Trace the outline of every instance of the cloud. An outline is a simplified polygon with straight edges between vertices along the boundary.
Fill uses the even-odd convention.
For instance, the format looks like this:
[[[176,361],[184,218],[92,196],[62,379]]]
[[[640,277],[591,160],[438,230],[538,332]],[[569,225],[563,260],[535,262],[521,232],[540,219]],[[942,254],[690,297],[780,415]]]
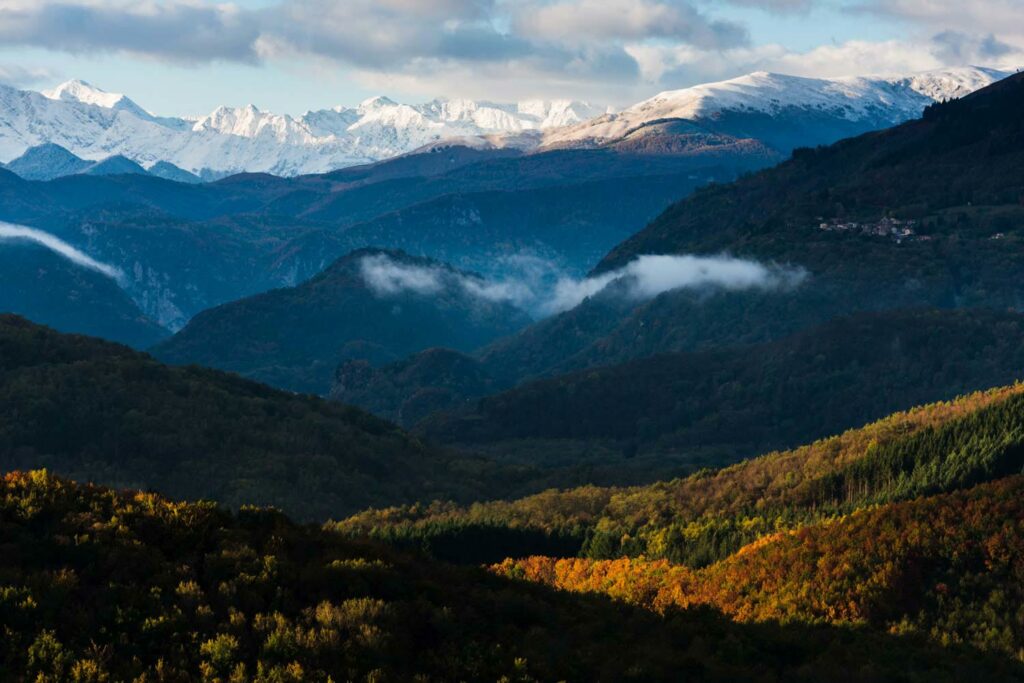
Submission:
[[[615,291],[637,300],[651,299],[667,291],[707,287],[732,290],[790,288],[800,284],[807,277],[804,269],[769,266],[753,261],[725,256],[705,257],[686,255],[643,255],[617,270],[594,277],[578,280],[565,278],[559,281],[543,307],[549,313],[556,313],[573,308],[589,297],[599,294],[615,285]]]
[[[113,279],[121,278],[121,272],[115,267],[99,262],[62,240],[46,232],[23,226],[0,222],[0,241],[11,240],[31,241],[41,245],[62,256],[76,264],[98,272]]]
[[[539,279],[531,275],[511,277],[499,280],[491,280],[469,275],[441,266],[422,266],[396,261],[384,253],[362,257],[359,266],[364,282],[379,296],[393,296],[408,293],[424,296],[434,296],[446,290],[461,290],[473,297],[492,302],[507,302],[525,309],[530,305],[540,288]]]
[[[501,60],[524,53],[529,47],[512,36],[500,34],[488,21],[494,8],[493,2],[461,0],[427,0],[417,2],[398,0],[347,0],[341,3],[330,0],[285,0],[261,13],[263,30],[259,49],[264,55],[305,54],[341,61],[358,67],[393,68],[404,66],[421,59],[454,59],[472,61]]]
[[[714,51],[747,43],[746,28],[735,22],[716,19],[696,8],[695,0],[344,0],[278,0],[253,8],[215,0],[0,0],[0,42],[77,54],[123,52],[176,63],[195,64],[224,61],[252,64],[278,59],[314,60],[355,70],[362,82],[377,85],[402,83],[417,90],[444,90],[465,96],[468,87],[488,85],[492,97],[495,83],[504,83],[525,94],[578,95],[585,87],[607,98],[608,88],[636,83],[641,75],[636,61],[626,49],[626,43],[669,42]]]
[[[856,14],[867,14],[901,22],[915,34],[914,41],[923,46],[942,63],[951,65],[973,63],[1010,69],[1019,67],[1024,61],[1024,25],[1021,0],[973,0],[969,2],[938,2],[934,0],[849,0],[847,11]]]
[[[1008,44],[999,40],[992,34],[985,36],[979,36],[968,34],[958,31],[944,31],[932,37],[933,53],[943,61],[951,63],[991,63],[999,61],[1015,52],[1015,48]]]
[[[226,3],[211,4],[178,0],[159,2],[155,0],[0,0],[0,43],[44,48],[74,54],[128,52],[176,62],[195,63],[222,60],[253,63],[257,61],[256,43],[260,33],[257,15]]]
[[[811,76],[833,76],[912,71],[973,62],[1004,68],[1018,67],[1024,58],[1024,22],[1020,22],[1020,0],[983,0],[961,3],[913,0],[728,0],[724,3],[696,0],[266,0],[239,5],[225,0],[0,0],[0,44],[36,47],[75,54],[127,53],[170,62],[194,65],[223,61],[255,65],[273,60],[310,64],[335,73],[340,68],[365,87],[422,94],[475,97],[578,97],[624,106],[651,95],[651,91],[734,77],[757,69]],[[753,44],[741,17],[761,18],[752,9],[812,23],[819,8],[832,14],[843,11],[895,20],[906,29],[906,36],[889,40],[855,40],[798,50],[775,44]]]
[[[1021,20],[1021,0],[972,0],[968,2],[949,2],[933,0],[851,0],[847,5],[848,10],[855,13],[864,13],[898,19],[926,30],[948,30],[952,29],[969,33],[1024,35],[1024,24]]]
[[[42,68],[30,68],[19,65],[5,64],[0,64],[0,84],[8,85],[18,87],[28,87],[44,81],[53,81],[56,75],[48,69]]]
[[[380,295],[393,295],[405,292],[411,292],[422,295],[433,295],[441,292],[444,287],[442,280],[443,269],[417,266],[395,262],[386,255],[365,256],[360,263],[361,273],[367,285]]]
[[[856,40],[820,46],[804,51],[795,52],[774,44],[739,48],[711,53],[685,46],[637,45],[627,47],[639,65],[645,80],[667,88],[683,87],[697,81],[722,79],[753,71],[768,71],[800,76],[824,78],[876,74],[905,74],[967,64],[986,65],[1009,70],[1024,62],[1024,50],[989,36],[975,36],[952,32],[911,40],[864,41]]]
[[[535,38],[568,42],[623,40],[672,39],[706,49],[717,49],[744,44],[749,40],[746,30],[735,22],[711,20],[688,2],[677,0],[559,0],[546,2],[534,0],[517,4],[512,23],[518,34]]]
[[[756,8],[775,13],[785,14],[807,12],[816,4],[816,0],[726,0],[730,4],[739,6]]]
[[[447,290],[459,289],[473,297],[492,302],[510,303],[538,317],[553,315],[573,308],[588,298],[604,293],[637,301],[647,300],[669,291],[681,289],[712,288],[734,291],[753,289],[788,289],[799,285],[808,276],[803,269],[762,264],[754,261],[723,256],[659,255],[640,256],[622,268],[594,277],[574,278],[564,275],[555,264],[535,257],[525,257],[522,262],[512,263],[506,276],[491,281],[439,267],[425,267],[396,262],[386,254],[363,257],[360,266],[364,280],[379,296],[392,296],[408,292],[424,296],[432,296]]]

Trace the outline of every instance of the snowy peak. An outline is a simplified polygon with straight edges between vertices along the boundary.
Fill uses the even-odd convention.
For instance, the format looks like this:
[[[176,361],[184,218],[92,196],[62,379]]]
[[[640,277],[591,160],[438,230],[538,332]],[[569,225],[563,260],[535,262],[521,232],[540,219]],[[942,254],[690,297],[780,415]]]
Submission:
[[[55,142],[84,160],[97,161],[119,154],[147,168],[161,161],[202,177],[217,177],[238,172],[265,172],[284,176],[327,172],[347,166],[375,162],[447,140],[471,140],[514,135],[518,144],[536,146],[536,139],[528,140],[524,134],[585,120],[595,108],[568,100],[550,103],[497,104],[467,100],[440,100],[418,105],[402,104],[385,97],[373,97],[355,108],[339,107],[308,112],[298,118],[264,111],[255,106],[219,107],[206,116],[183,118],[154,117],[126,97],[76,79],[43,93],[0,87],[0,162],[14,159],[32,147]]]
[[[54,142],[83,160],[96,161],[119,155],[147,168],[164,161],[192,174],[213,178],[242,171],[290,175],[328,172],[346,166],[369,163],[437,145],[463,144],[483,148],[529,149],[610,144],[661,120],[687,120],[711,134],[759,140],[781,152],[798,144],[819,144],[825,140],[809,138],[808,130],[823,130],[834,139],[888,126],[919,116],[932,101],[962,96],[1007,75],[975,66],[909,75],[861,78],[815,79],[760,72],[729,80],[661,93],[618,113],[571,99],[526,101],[508,104],[464,99],[440,99],[422,104],[403,104],[382,96],[370,98],[354,108],[337,107],[308,112],[298,117],[264,111],[253,105],[218,108],[206,116],[191,118],[159,118],[150,114],[124,95],[107,92],[81,80],[68,81],[42,94],[0,86],[0,163],[16,158],[32,147]]]
[[[385,96],[376,96],[367,99],[360,103],[357,110],[361,112],[368,112],[384,108],[399,106],[398,103]]]
[[[998,71],[966,68],[926,72],[910,76],[882,77],[847,77],[832,79],[807,78],[767,72],[756,72],[730,80],[662,93],[627,110],[631,112],[651,111],[677,118],[697,119],[725,111],[757,111],[769,113],[792,107],[841,107],[849,117],[862,116],[876,106],[890,106],[917,105],[918,96],[934,100],[964,95],[1009,75]]]
[[[938,100],[962,96],[1007,76],[1004,72],[973,67],[926,72],[909,76],[851,77],[831,79],[808,78],[767,72],[756,72],[728,80],[660,93],[619,113],[597,118],[566,130],[556,131],[546,140],[547,144],[598,142],[620,139],[631,131],[653,122],[668,119],[680,119],[693,121],[712,120],[726,112],[740,114],[759,114],[780,118],[800,113],[821,116],[878,127],[885,127],[918,116],[927,105]]]
[[[1008,72],[974,66],[929,71],[906,77],[893,77],[889,79],[891,83],[909,88],[934,101],[942,101],[962,97],[1010,75]]]
[[[507,105],[467,100],[436,100],[420,105],[401,104],[383,95],[364,100],[357,108],[338,107],[308,112],[298,118],[263,111],[252,105],[240,108],[220,107],[210,114],[195,121],[191,127],[194,132],[211,132],[249,138],[265,136],[283,143],[312,146],[362,148],[368,161],[408,152],[436,141],[499,134],[514,134],[583,122],[598,108],[569,100],[554,102],[531,102]]]
[[[520,102],[518,108],[519,113],[534,117],[539,123],[538,128],[543,130],[578,124],[608,113],[608,108],[596,106],[591,103],[565,99],[549,101],[535,100]]]
[[[121,100],[126,99],[124,95],[115,93],[109,93],[93,86],[83,80],[70,80],[50,90],[42,91],[43,95],[50,99],[79,102],[87,104],[92,104],[106,108],[114,108]]]
[[[265,135],[282,142],[292,141],[301,143],[312,137],[307,129],[288,115],[279,115],[260,110],[253,103],[240,108],[220,106],[209,115],[198,120],[191,126],[194,132],[211,132],[248,138],[254,138]]]
[[[81,80],[70,80],[50,90],[42,91],[42,95],[51,100],[74,102],[101,107],[107,109],[127,111],[144,118],[150,118],[151,115],[123,94],[107,92]]]

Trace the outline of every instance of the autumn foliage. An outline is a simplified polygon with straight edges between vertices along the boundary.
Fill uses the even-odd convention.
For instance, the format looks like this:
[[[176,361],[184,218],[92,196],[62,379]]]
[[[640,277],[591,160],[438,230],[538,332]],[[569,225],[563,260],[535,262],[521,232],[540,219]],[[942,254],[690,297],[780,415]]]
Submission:
[[[462,507],[451,503],[422,504],[364,512],[331,526],[347,534],[376,537],[400,545],[412,545],[452,561],[497,562],[508,556],[545,555],[576,555],[598,559],[644,556],[698,567],[721,560],[759,538],[845,515],[864,506],[911,499],[924,494],[955,490],[1020,471],[1024,461],[1024,385],[1016,384],[898,413],[875,423],[792,450],[775,452],[719,470],[701,472],[686,478],[639,487],[617,488],[586,486],[563,491],[553,490],[514,501],[494,501]],[[501,534],[507,539],[495,552],[486,553],[486,542],[470,547],[450,543],[471,528],[480,535]]]
[[[954,493],[862,510],[837,520],[763,538],[725,560],[698,570],[660,560],[629,558],[601,561],[578,558],[533,557],[506,561],[494,568],[498,573],[575,591],[595,591],[660,612],[677,607],[711,606],[739,621],[793,621],[864,624],[896,633],[919,632],[943,644],[964,643],[1024,659],[1024,499],[1024,477],[1017,476]]]
[[[172,502],[154,494],[75,484],[40,471],[8,474],[0,482],[0,680],[31,683],[188,683],[277,683],[481,681],[524,683],[539,681],[605,681],[812,682],[838,680],[865,683],[899,680],[958,681],[975,673],[987,681],[1024,681],[1024,666],[965,647],[943,649],[919,637],[896,637],[866,629],[844,629],[823,624],[739,623],[714,610],[664,608],[661,614],[597,594],[570,593],[534,583],[510,580],[478,568],[455,568],[290,521],[278,512],[248,508],[234,515],[214,505]]]

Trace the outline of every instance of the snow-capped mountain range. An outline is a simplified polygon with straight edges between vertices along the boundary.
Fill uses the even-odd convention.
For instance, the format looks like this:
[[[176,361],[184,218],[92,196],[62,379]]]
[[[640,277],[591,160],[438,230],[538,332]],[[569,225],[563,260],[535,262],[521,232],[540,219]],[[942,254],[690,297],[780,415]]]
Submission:
[[[420,105],[400,104],[382,96],[366,100],[355,108],[338,107],[309,112],[298,118],[262,111],[252,105],[240,108],[220,107],[207,116],[192,119],[156,117],[124,95],[106,92],[82,81],[71,81],[41,93],[0,86],[0,162],[8,162],[35,146],[52,142],[89,161],[120,154],[148,167],[162,160],[197,174],[216,175],[243,171],[272,173],[286,176],[330,171],[337,168],[389,158],[447,138],[537,131],[579,123],[605,111],[584,103],[572,101],[533,101],[507,105],[461,100],[435,101]]]
[[[545,136],[544,146],[599,144],[623,138],[646,125],[664,120],[714,121],[728,115],[775,119],[828,119],[859,124],[867,128],[884,128],[919,116],[925,107],[935,102],[963,96],[1008,76],[1008,72],[978,67],[962,67],[907,75],[826,79],[808,78],[764,72],[756,72],[730,80],[664,92],[617,113],[604,115],[580,124],[553,131]]]
[[[419,105],[400,104],[384,97],[370,98],[354,108],[338,107],[309,112],[299,117],[264,112],[252,105],[240,108],[220,107],[203,118],[157,117],[122,94],[109,93],[81,81],[70,81],[43,93],[0,86],[0,162],[9,162],[33,147],[53,142],[85,160],[99,160],[119,154],[148,168],[162,161],[207,178],[238,172],[265,172],[287,176],[331,171],[346,166],[376,161],[445,142],[480,146],[514,146],[525,149],[600,145],[628,136],[650,124],[677,119],[711,123],[743,117],[760,119],[761,127],[726,126],[726,133],[760,138],[783,152],[790,138],[762,135],[765,121],[796,132],[824,122],[832,126],[828,137],[848,123],[852,132],[888,126],[915,117],[931,102],[961,96],[1002,78],[1005,73],[973,66],[904,76],[814,79],[759,72],[726,81],[666,92],[617,113],[573,100],[531,101],[508,105],[464,100],[439,100]]]

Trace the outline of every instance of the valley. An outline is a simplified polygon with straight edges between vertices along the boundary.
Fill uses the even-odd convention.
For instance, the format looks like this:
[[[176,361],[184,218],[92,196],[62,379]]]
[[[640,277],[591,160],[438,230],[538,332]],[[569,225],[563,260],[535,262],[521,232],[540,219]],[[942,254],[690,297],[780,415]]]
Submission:
[[[1024,74],[992,68],[953,67],[886,76],[810,78],[765,71],[665,92],[617,110],[565,98],[501,104],[460,98],[408,105],[383,98],[295,115],[225,105],[206,117],[163,117],[79,80],[43,92],[0,86],[0,451],[0,680],[48,682],[553,681],[1024,681],[1024,277]]]

